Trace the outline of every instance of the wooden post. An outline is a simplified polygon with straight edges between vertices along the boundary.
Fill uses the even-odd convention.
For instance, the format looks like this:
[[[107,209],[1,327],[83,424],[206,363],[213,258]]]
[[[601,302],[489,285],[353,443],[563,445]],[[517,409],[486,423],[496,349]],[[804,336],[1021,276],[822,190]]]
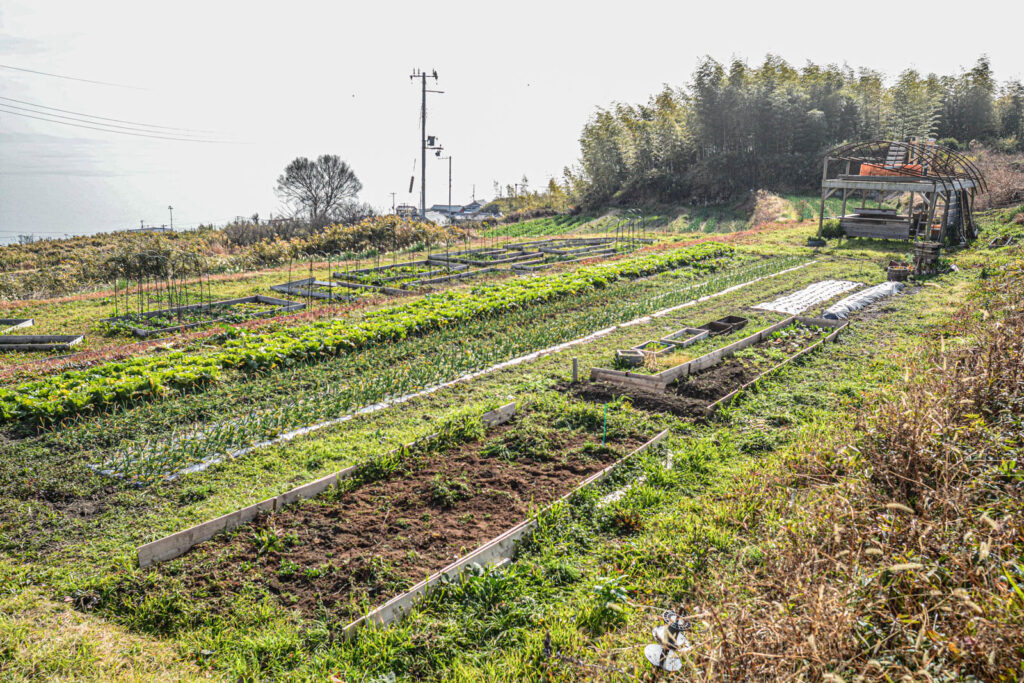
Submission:
[[[926,226],[924,234],[926,240],[930,240],[931,228],[935,213],[937,198],[937,187],[933,184],[932,191],[928,194],[929,200],[929,209]]]
[[[914,202],[914,198],[915,194],[912,190],[909,194],[909,202],[908,221],[908,225],[913,228]]]
[[[572,365],[572,380],[574,384],[578,382],[578,358],[573,356]]]
[[[947,225],[949,213],[950,195],[949,190],[943,195],[944,199],[944,205],[942,221],[941,221],[939,237],[938,241],[943,244],[946,244]]]
[[[820,239],[823,229],[823,220],[825,205],[826,189],[824,184],[827,179],[827,174],[829,159],[826,155],[823,165],[821,196],[819,215],[819,227],[817,235]]]

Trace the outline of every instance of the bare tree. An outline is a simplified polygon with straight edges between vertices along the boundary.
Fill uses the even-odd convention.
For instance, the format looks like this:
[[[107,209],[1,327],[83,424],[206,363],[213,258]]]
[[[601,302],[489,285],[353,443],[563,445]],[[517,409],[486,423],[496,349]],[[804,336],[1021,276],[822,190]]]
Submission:
[[[351,167],[337,155],[322,155],[314,161],[304,157],[297,158],[288,165],[277,181],[276,193],[298,212],[308,213],[311,226],[318,227],[328,222],[343,210],[344,206],[356,197],[362,186]]]

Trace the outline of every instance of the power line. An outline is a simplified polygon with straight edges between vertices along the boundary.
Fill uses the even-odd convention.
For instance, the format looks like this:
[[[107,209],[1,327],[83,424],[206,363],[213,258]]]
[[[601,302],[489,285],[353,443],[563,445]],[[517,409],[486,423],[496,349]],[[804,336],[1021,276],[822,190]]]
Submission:
[[[0,68],[8,69],[23,72],[69,80],[94,84],[128,89],[141,90],[147,90],[145,88],[95,80],[87,79],[39,71],[2,64],[0,64]]]
[[[72,123],[65,121],[22,113],[2,108],[9,105],[4,105],[0,104],[0,112],[6,113],[17,116],[60,124],[74,127],[132,136],[175,141],[221,144],[232,144],[228,141],[207,139],[176,137],[149,134],[138,132],[131,132],[77,123]]]
[[[6,103],[0,102],[0,106],[6,107],[11,109],[43,115],[56,118],[98,125],[114,129],[121,129],[130,131],[152,133],[158,133],[161,131],[151,130],[145,127],[141,128],[108,123],[103,123],[86,118],[81,118],[46,112],[37,111],[37,110]],[[137,124],[137,126],[146,126],[146,124]],[[0,97],[0,99],[9,99],[5,98]],[[197,141],[202,138],[196,138]]]
[[[11,102],[15,102],[39,109],[47,110],[71,114],[88,118],[140,126],[150,128],[177,131],[201,133],[211,133],[215,131],[183,128],[164,126],[149,124],[87,114],[80,112],[41,105],[13,98],[5,97],[0,96],[0,100],[5,100]]]

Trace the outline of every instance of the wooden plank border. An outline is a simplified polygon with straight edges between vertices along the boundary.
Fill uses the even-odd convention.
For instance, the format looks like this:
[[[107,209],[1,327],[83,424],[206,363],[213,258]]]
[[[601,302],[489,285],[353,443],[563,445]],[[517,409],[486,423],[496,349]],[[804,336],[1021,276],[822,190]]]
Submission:
[[[138,567],[143,568],[178,557],[196,545],[249,522],[262,512],[275,512],[296,501],[315,497],[330,487],[352,476],[360,465],[353,465],[273,497],[138,547],[136,552]],[[513,402],[483,414],[480,419],[489,428],[510,421],[516,415],[516,404]],[[437,438],[438,434],[434,433],[401,447],[406,448]]]
[[[811,352],[827,342],[834,341],[842,330],[849,325],[849,320],[835,320],[797,316],[798,321],[807,324],[834,328],[832,332],[813,344],[799,351],[713,403],[704,408],[705,415],[711,415],[720,407],[732,401],[740,394],[766,377],[778,371],[795,360]]]
[[[641,387],[649,391],[661,392],[671,382],[717,364],[726,357],[734,354],[738,351],[753,345],[759,343],[776,331],[785,327],[797,320],[798,316],[790,316],[783,320],[728,345],[700,357],[653,375],[600,368],[591,368],[591,381],[604,381]]]
[[[255,295],[244,297],[145,312],[139,317],[146,318],[151,318],[159,315],[198,310],[208,310],[218,306],[232,306],[245,303],[259,303],[275,307],[268,310],[255,313],[249,317],[255,318],[270,317],[284,313],[293,312],[304,309],[307,304],[263,295]],[[133,327],[131,329],[134,335],[143,339],[153,335],[184,330],[206,325],[216,324],[230,318],[230,314],[218,318],[199,322],[176,325],[158,329],[149,330]],[[116,323],[130,319],[135,316],[117,316],[100,320],[100,322]]]
[[[0,319],[0,327],[4,327],[0,334],[7,334],[13,330],[34,326],[34,319],[2,318],[4,319]]]
[[[0,351],[21,351],[26,352],[59,350],[66,351],[83,341],[84,335],[0,335]]]
[[[524,521],[422,581],[404,593],[394,598],[344,627],[343,634],[350,639],[361,628],[371,625],[383,626],[405,617],[413,608],[417,600],[424,595],[444,577],[455,579],[468,565],[500,565],[513,559],[518,543],[536,528],[538,518],[556,505],[565,501],[578,492],[604,479],[623,463],[664,440],[670,432],[667,428],[627,455],[586,479],[569,492]]]

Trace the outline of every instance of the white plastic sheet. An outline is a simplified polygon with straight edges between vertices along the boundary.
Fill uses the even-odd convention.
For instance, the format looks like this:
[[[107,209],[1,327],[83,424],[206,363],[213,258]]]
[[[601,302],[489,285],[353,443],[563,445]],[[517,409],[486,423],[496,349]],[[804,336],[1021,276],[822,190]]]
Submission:
[[[849,314],[879,300],[893,295],[903,289],[904,284],[899,282],[884,282],[856,293],[841,300],[829,308],[823,313],[822,317],[828,319],[847,319]]]
[[[847,291],[860,287],[861,283],[849,281],[835,280],[824,280],[770,302],[764,302],[751,308],[795,315],[803,312],[816,304],[821,303]]]

